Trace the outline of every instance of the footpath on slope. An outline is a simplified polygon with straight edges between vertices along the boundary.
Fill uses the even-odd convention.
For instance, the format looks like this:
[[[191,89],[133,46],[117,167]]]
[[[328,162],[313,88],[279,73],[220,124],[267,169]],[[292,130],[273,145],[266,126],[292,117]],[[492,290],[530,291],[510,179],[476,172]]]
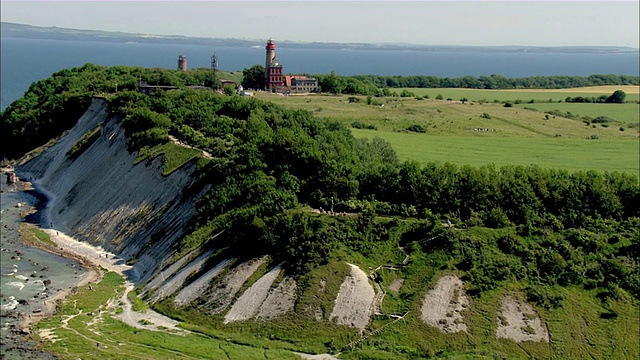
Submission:
[[[62,301],[72,293],[74,287],[81,287],[100,280],[102,276],[102,269],[117,273],[125,279],[125,292],[121,300],[123,304],[123,313],[119,316],[126,324],[139,329],[158,330],[164,328],[179,332],[186,331],[178,327],[178,322],[150,309],[143,313],[134,312],[127,295],[133,288],[131,276],[136,277],[130,265],[125,265],[124,260],[100,247],[93,246],[76,240],[57,229],[50,215],[51,207],[46,205],[42,218],[44,224],[49,224],[50,228],[42,230],[49,234],[52,241],[56,244],[56,248],[48,247],[43,247],[44,250],[63,256],[73,258],[89,270],[87,275],[71,286],[58,292],[54,296],[44,300],[45,309],[41,314],[31,315],[22,319],[21,328],[28,331],[29,327],[46,316],[52,315],[55,311],[57,303]],[[55,198],[52,194],[34,184],[37,190],[48,198],[46,203],[50,204]],[[145,323],[150,325],[141,325],[141,319]]]
[[[132,305],[127,295],[134,287],[133,283],[127,278],[126,272],[131,269],[131,266],[125,265],[123,260],[99,247],[96,247],[76,240],[61,232],[51,229],[44,229],[51,237],[51,239],[60,249],[65,254],[71,255],[84,265],[85,264],[95,272],[96,276],[92,279],[87,277],[84,283],[78,284],[78,286],[83,286],[93,281],[101,280],[102,275],[100,272],[100,268],[117,273],[125,278],[125,291],[120,301],[123,305],[123,312],[117,317],[130,326],[141,329],[156,330],[163,327],[169,329],[179,332],[184,332],[184,330],[178,327],[178,322],[154,311],[150,309],[144,312],[137,312],[132,309]],[[58,299],[62,300],[71,293],[69,290],[59,293]],[[54,307],[54,301],[46,301]],[[143,322],[150,325],[140,325]]]

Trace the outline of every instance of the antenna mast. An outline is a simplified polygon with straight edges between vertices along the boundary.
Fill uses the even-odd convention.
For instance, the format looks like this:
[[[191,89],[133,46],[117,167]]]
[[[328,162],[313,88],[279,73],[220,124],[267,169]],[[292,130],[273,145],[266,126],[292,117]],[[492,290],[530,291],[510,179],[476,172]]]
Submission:
[[[217,71],[218,67],[217,52],[213,51],[215,52],[211,58],[212,81],[212,87],[214,90],[218,90],[217,81]]]

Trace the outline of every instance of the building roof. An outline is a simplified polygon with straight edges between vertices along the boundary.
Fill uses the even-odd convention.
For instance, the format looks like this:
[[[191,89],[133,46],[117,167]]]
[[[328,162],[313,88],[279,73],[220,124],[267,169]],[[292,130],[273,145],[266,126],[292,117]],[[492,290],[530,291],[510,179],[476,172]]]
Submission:
[[[275,44],[270,38],[267,43],[266,48],[268,50],[275,50]]]
[[[292,83],[294,79],[299,80],[317,80],[313,78],[308,78],[307,76],[301,75],[288,75],[286,76],[285,77],[285,82],[286,86],[292,86]]]

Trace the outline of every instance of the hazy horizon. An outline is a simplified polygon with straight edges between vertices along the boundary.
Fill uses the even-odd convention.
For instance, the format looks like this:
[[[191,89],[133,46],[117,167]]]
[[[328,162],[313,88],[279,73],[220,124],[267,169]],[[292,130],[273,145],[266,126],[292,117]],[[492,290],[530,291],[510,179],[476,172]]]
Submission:
[[[343,44],[347,45],[354,44],[366,46],[366,45],[395,46],[405,46],[410,47],[414,46],[419,47],[424,46],[445,47],[484,47],[488,48],[495,47],[515,47],[554,48],[600,48],[628,48],[639,51],[639,47],[604,45],[558,45],[554,46],[532,45],[509,44],[501,45],[461,45],[441,44],[437,45],[431,44],[419,44],[404,42],[389,42],[385,43],[381,42],[376,43],[372,42],[349,42],[349,43],[305,41],[284,40],[274,39],[275,43],[300,44]],[[259,38],[246,38],[232,37],[222,38],[206,37],[188,36],[176,34],[167,35],[161,34],[135,33],[116,31],[124,36],[136,36],[152,38],[156,37],[170,39],[173,37],[183,37],[187,39],[211,39],[237,41],[258,42],[263,43],[266,39]],[[99,29],[85,29],[50,26],[39,26],[28,24],[1,21],[5,24],[11,24],[25,26],[29,26],[46,29],[71,30],[75,31],[98,32],[113,32]]]
[[[194,1],[186,2],[164,1],[75,1],[1,1],[1,21],[43,27],[55,27],[84,30],[115,31],[127,33],[167,36],[174,35],[192,37],[261,40],[271,37],[280,41],[299,42],[393,44],[472,46],[613,46],[639,48],[639,5],[637,1],[447,1],[376,1],[372,2],[356,1],[341,2],[329,1]]]

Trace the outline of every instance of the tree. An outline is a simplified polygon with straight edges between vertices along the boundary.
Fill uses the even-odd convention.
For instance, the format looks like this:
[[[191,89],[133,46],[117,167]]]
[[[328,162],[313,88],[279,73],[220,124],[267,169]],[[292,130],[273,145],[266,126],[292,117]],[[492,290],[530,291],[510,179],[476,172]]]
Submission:
[[[223,89],[224,94],[230,96],[234,95],[236,93],[234,88],[231,86],[225,86]]]
[[[345,85],[341,79],[337,75],[336,77],[335,71],[331,71],[329,75],[319,78],[319,85],[322,92],[337,94],[341,93]]]
[[[620,90],[616,90],[612,95],[607,98],[605,102],[608,103],[624,103],[625,97],[626,99],[626,94],[624,91]]]
[[[258,89],[264,89],[265,85],[265,67],[260,65],[255,65],[249,68],[245,68],[243,71],[243,78],[242,83],[243,87],[247,88]]]

